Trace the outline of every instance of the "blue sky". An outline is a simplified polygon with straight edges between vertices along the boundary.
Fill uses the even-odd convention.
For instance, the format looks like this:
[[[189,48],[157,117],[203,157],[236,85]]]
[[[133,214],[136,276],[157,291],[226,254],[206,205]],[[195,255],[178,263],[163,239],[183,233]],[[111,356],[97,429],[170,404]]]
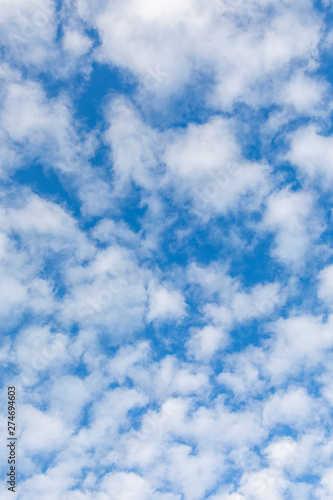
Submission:
[[[63,500],[324,500],[333,499],[332,424],[333,390],[333,328],[332,189],[333,185],[332,90],[332,2],[300,0],[121,0],[5,1],[0,4],[0,139],[1,143],[0,284],[2,407],[5,416],[7,386],[16,385],[18,394],[19,481],[16,494],[7,491],[5,480],[0,485],[0,498]],[[0,448],[2,478],[7,474],[6,448]],[[5,417],[0,424],[3,437],[7,434]]]

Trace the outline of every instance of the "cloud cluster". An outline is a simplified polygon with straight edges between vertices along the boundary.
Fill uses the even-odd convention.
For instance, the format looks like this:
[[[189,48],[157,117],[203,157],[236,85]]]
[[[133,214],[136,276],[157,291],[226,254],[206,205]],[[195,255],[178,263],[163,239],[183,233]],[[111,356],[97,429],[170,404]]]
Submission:
[[[19,457],[18,500],[238,500],[327,499],[332,497],[332,349],[333,295],[331,187],[332,183],[331,72],[325,60],[332,43],[327,19],[331,8],[328,2],[258,0],[158,0],[115,0],[46,2],[17,0],[0,4],[1,31],[0,94],[0,315],[3,328],[0,347],[2,385],[17,385]],[[6,448],[0,447],[1,471],[6,475]],[[0,483],[0,498],[12,498],[4,482]],[[6,419],[0,419],[0,432],[6,436]],[[3,417],[6,393],[2,391],[0,398]]]

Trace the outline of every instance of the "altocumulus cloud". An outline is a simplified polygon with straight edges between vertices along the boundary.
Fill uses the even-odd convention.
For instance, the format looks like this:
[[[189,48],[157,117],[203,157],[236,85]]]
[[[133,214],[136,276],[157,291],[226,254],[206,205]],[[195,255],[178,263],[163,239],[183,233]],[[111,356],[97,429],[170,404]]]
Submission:
[[[6,386],[17,386],[19,460],[16,498],[24,500],[327,500],[333,498],[333,442],[332,438],[333,364],[332,157],[332,2],[328,0],[154,0],[2,1],[0,7],[1,45],[0,78],[1,203],[0,218],[1,415],[1,436],[6,436]],[[7,447],[0,447],[2,477],[7,473]],[[0,499],[13,498],[4,479],[0,484]]]

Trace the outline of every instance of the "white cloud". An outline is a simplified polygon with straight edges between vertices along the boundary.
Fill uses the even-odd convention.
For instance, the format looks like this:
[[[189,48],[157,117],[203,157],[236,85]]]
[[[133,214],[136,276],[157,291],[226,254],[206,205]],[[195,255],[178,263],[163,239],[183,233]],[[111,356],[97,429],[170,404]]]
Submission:
[[[301,175],[309,178],[309,180],[319,180],[324,189],[332,184],[333,141],[331,136],[321,135],[313,124],[297,130],[291,135],[291,145],[290,150],[285,157],[300,171]]]
[[[304,388],[290,387],[287,392],[279,392],[272,396],[265,404],[263,414],[264,420],[266,424],[273,428],[277,424],[283,424],[299,428],[313,416],[316,409],[316,403],[308,394]]]
[[[216,118],[204,124],[192,124],[185,130],[174,134],[164,154],[164,162],[168,165],[171,182],[175,183],[178,188],[189,192],[193,200],[195,209],[204,218],[207,213],[224,213],[232,209],[236,209],[240,205],[249,211],[259,203],[267,189],[266,168],[261,164],[246,162],[241,158],[239,146],[232,132],[230,123],[220,118]]]
[[[44,267],[45,263],[51,256],[56,258],[60,255],[67,255],[66,265],[70,265],[70,261],[78,262],[94,253],[93,248],[78,228],[75,220],[62,208],[57,204],[41,198],[21,188],[15,194],[10,191],[3,197],[3,205],[0,211],[0,217],[2,232],[0,239],[0,265],[7,284],[4,289],[4,280],[0,291],[3,295],[1,311],[2,317],[11,317],[10,311],[16,311],[12,318],[17,321],[23,312],[29,310],[41,315],[53,313],[57,308],[56,291],[54,277],[45,272]]]
[[[183,295],[177,290],[173,290],[166,286],[154,286],[150,289],[149,298],[149,307],[147,317],[148,322],[156,320],[166,321],[167,320],[176,320],[184,317],[186,313],[186,305]]]
[[[44,168],[44,172],[51,168],[60,177],[60,181],[69,189],[69,179],[72,184],[72,191],[78,191],[82,207],[82,212],[99,214],[107,209],[111,205],[110,187],[105,180],[100,177],[100,172],[93,169],[89,162],[95,151],[98,143],[94,133],[86,134],[82,132],[81,124],[74,119],[72,105],[65,93],[60,93],[57,97],[49,98],[40,82],[23,78],[18,70],[8,70],[8,65],[2,64],[0,70],[0,78],[2,82],[2,88],[0,94],[0,104],[1,134],[5,139],[4,143],[5,161],[1,162],[2,171],[0,175],[5,178],[12,174],[13,169],[33,167],[36,162]]]
[[[229,337],[226,332],[221,329],[208,325],[200,329],[195,329],[192,333],[190,340],[187,342],[187,346],[189,354],[194,356],[198,360],[202,360],[206,361],[210,359],[219,349],[226,347],[228,345]]]
[[[323,476],[321,479],[321,483],[320,485],[316,491],[316,495],[318,495],[318,499],[321,500],[328,500],[333,493],[333,469],[331,468],[324,472]]]
[[[308,76],[303,73],[296,73],[290,81],[285,86],[281,91],[280,95],[281,101],[286,106],[290,105],[293,106],[296,112],[302,114],[309,114],[314,115],[317,108],[322,107],[324,103],[327,90],[327,84],[323,81],[317,80]]]
[[[260,471],[244,475],[243,482],[244,486],[242,486],[241,490],[244,494],[246,498],[250,497],[254,500],[264,500],[269,497],[272,500],[283,500],[283,496],[286,486],[286,482],[283,477],[279,476],[277,477],[268,469],[264,469]]]
[[[117,338],[125,333],[129,335],[141,328],[146,310],[147,294],[146,286],[151,273],[139,267],[135,257],[131,252],[124,248],[116,246],[112,246],[97,253],[95,258],[85,265],[78,265],[70,268],[65,279],[68,289],[68,293],[64,301],[61,313],[62,319],[66,324],[70,323],[74,320],[83,325],[107,326],[112,325],[108,330],[111,337]]]
[[[127,102],[119,98],[112,101],[107,110],[107,118],[111,125],[106,132],[106,138],[111,146],[111,152],[114,170],[119,186],[116,185],[116,190],[122,190],[129,181],[133,180],[138,185],[150,189],[157,189],[160,184],[157,155],[161,145],[157,143],[158,134],[148,126],[144,124],[133,108]]]
[[[222,372],[217,377],[218,383],[232,390],[237,398],[248,398],[253,395],[262,393],[267,385],[267,381],[262,377],[261,368],[264,361],[264,354],[260,352],[260,350],[252,348],[248,353],[246,352],[235,356],[231,355],[227,356],[225,360],[225,366]]]
[[[131,182],[153,194],[155,200],[160,189],[171,187],[174,192],[175,201],[188,198],[192,201],[194,214],[204,219],[211,215],[222,214],[241,208],[249,212],[258,208],[269,188],[268,170],[266,166],[257,162],[249,162],[242,158],[240,148],[233,131],[231,122],[226,119],[214,118],[203,124],[191,124],[185,129],[181,128],[159,133],[143,122],[130,104],[121,99],[114,99],[105,113],[110,125],[105,135],[111,147],[111,155],[115,176],[115,194],[125,195],[128,190]]]
[[[21,414],[22,422],[20,440],[22,451],[25,450],[25,453],[50,452],[58,449],[66,443],[70,435],[70,429],[66,427],[63,421],[55,414],[48,414],[30,405],[21,407]]]
[[[226,2],[208,2],[204,4],[195,1],[159,3],[158,7],[145,0],[129,0],[125,2],[100,2],[92,9],[85,0],[78,1],[78,11],[83,18],[97,29],[103,43],[98,53],[98,59],[111,64],[116,64],[133,72],[150,93],[162,96],[167,93],[179,91],[191,78],[199,66],[214,71],[217,85],[212,99],[216,105],[230,108],[237,99],[251,102],[260,100],[260,93],[254,94],[253,87],[267,80],[295,59],[309,61],[315,56],[320,37],[320,21],[312,9],[310,2],[277,4],[272,2],[259,3],[255,1],[233,4]],[[247,22],[236,23],[239,18]],[[266,10],[271,7],[271,16]]]
[[[128,499],[135,500],[144,500],[152,497],[152,490],[149,484],[141,477],[133,473],[127,473],[123,472],[119,473],[111,474],[103,478],[102,490],[108,495],[112,494],[115,500],[124,500]]]
[[[49,0],[45,1],[35,0],[28,2],[24,0],[15,0],[12,2],[8,0],[4,0],[1,4],[0,9],[0,21],[3,40],[10,52],[11,57],[26,64],[40,65],[46,62],[53,54],[53,41],[56,34],[55,7],[54,3]]]
[[[323,362],[326,350],[331,348],[333,344],[333,339],[331,333],[331,326],[332,318],[328,318],[327,322],[322,321],[322,318],[303,314],[299,316],[289,318],[285,320],[281,319],[269,326],[269,330],[276,333],[276,338],[272,337],[269,360],[266,369],[274,382],[281,382],[291,375],[297,375],[303,368],[310,369]]]
[[[73,53],[77,56],[81,56],[87,53],[90,49],[92,45],[92,41],[88,37],[77,31],[66,30],[64,36],[63,41],[63,45],[65,50]]]
[[[11,356],[13,360],[20,366],[21,372],[21,376],[23,385],[34,385],[44,374],[46,370],[48,371],[65,362],[67,357],[66,350],[69,341],[66,335],[56,332],[51,332],[49,328],[34,326],[22,330],[16,338]]]
[[[312,246],[323,230],[319,219],[314,210],[315,201],[313,196],[310,192],[304,191],[291,192],[287,187],[280,191],[273,193],[268,199],[266,212],[263,219],[262,226],[265,229],[275,233],[275,241],[276,245],[271,254],[279,260],[295,269],[302,267],[311,254]]]
[[[205,317],[217,326],[231,330],[234,326],[247,323],[252,320],[266,317],[273,313],[274,309],[284,303],[285,298],[278,283],[273,283],[256,285],[251,289],[244,292],[241,288],[240,283],[238,283],[238,289],[228,297],[222,295],[220,300],[216,303],[207,303],[204,307]]]
[[[318,297],[323,301],[330,307],[333,305],[333,264],[321,270],[319,276]]]

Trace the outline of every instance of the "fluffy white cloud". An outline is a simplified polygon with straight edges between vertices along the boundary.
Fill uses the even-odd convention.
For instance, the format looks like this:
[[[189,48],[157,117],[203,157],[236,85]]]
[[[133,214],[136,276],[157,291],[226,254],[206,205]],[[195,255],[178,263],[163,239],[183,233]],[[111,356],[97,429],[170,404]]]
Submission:
[[[324,188],[331,185],[332,179],[333,144],[331,136],[320,134],[314,125],[311,125],[297,130],[291,135],[291,145],[290,150],[286,155],[288,160],[297,167],[301,175],[306,176],[311,180],[319,180]]]
[[[123,188],[124,184],[131,180],[135,181],[140,186],[152,189],[158,189],[159,181],[158,161],[157,154],[161,146],[157,144],[158,134],[148,126],[144,124],[133,108],[127,102],[122,99],[115,99],[110,105],[107,110],[107,116],[110,122],[110,126],[106,133],[106,137],[110,144],[112,149],[112,154],[113,168],[119,183],[119,190]]]
[[[312,78],[300,72],[294,75],[281,91],[280,96],[282,103],[287,106],[293,106],[296,112],[300,114],[308,114],[312,115],[316,114],[316,109],[321,109],[326,99],[325,99],[328,89],[327,84],[323,81]]]
[[[259,350],[253,348],[249,351],[236,356],[230,355],[226,357],[224,370],[217,376],[217,382],[226,387],[232,391],[237,398],[248,398],[254,395],[262,393],[268,385],[262,373],[262,365],[266,355]]]
[[[150,322],[156,320],[175,320],[183,317],[186,313],[186,304],[183,296],[179,291],[170,289],[166,286],[151,287],[149,298],[149,307],[147,315],[147,320]]]
[[[297,375],[304,367],[310,369],[321,363],[325,356],[325,352],[333,346],[333,338],[331,334],[331,325],[332,319],[330,316],[327,321],[322,321],[322,318],[308,315],[301,315],[284,320],[282,319],[274,324],[269,325],[269,329],[276,333],[276,338],[271,342],[270,355],[270,361],[267,366],[267,371],[275,382],[283,380],[290,375]]]
[[[92,45],[92,41],[86,36],[82,34],[78,31],[67,30],[64,35],[63,41],[63,45],[65,50],[73,53],[77,56],[82,56],[88,52]]]
[[[260,203],[268,188],[267,169],[264,165],[254,162],[244,161],[230,123],[225,119],[215,118],[204,124],[193,124],[185,129],[177,129],[170,133],[158,133],[145,124],[134,111],[130,105],[122,100],[116,99],[112,103],[107,114],[110,124],[106,137],[112,148],[111,154],[117,181],[115,185],[116,193],[122,193],[124,189],[132,181],[156,195],[159,189],[170,186],[175,190],[175,199],[189,197],[193,202],[195,214],[202,218],[215,214],[227,212],[231,209],[237,209],[239,205],[246,210],[254,210]]]
[[[22,449],[29,453],[43,452],[49,452],[62,446],[68,440],[70,433],[70,429],[67,428],[59,417],[55,414],[48,414],[31,406],[23,406],[21,409],[22,420],[21,437],[20,435]]]
[[[279,260],[295,269],[302,267],[311,254],[312,246],[313,242],[319,237],[324,228],[320,223],[318,216],[314,216],[314,210],[313,209],[315,201],[313,196],[310,192],[302,191],[293,192],[286,188],[282,190],[274,193],[268,198],[267,206],[267,210],[263,218],[262,227],[272,232],[275,232],[275,238],[276,246],[272,253]]]
[[[319,274],[319,280],[318,295],[320,299],[324,301],[327,305],[332,306],[333,298],[333,265],[330,265],[322,270]]]
[[[46,62],[52,54],[53,50],[53,41],[56,34],[55,4],[50,0],[45,1],[37,0],[30,2],[23,0],[16,0],[12,2],[5,0],[1,3],[0,12],[2,37],[2,42],[5,43],[10,52],[10,55],[19,61],[38,66]]]
[[[102,42],[98,55],[99,60],[118,65],[132,71],[150,93],[162,95],[166,93],[177,92],[195,73],[199,64],[206,68],[207,74],[212,68],[215,74],[216,86],[211,98],[217,106],[230,107],[237,99],[252,102],[260,99],[260,94],[251,92],[252,88],[267,80],[295,59],[312,60],[320,39],[320,20],[313,12],[311,3],[285,2],[279,5],[271,1],[260,3],[256,1],[232,3],[217,0],[205,3],[187,0],[180,5],[176,2],[160,2],[158,7],[145,0],[129,0],[125,2],[100,2],[92,8],[86,0],[80,0],[77,6],[79,14],[99,31]],[[270,17],[268,13],[269,7],[274,14]],[[236,23],[239,18],[247,23]]]
[[[231,124],[220,118],[216,118],[207,123],[198,125],[191,125],[186,130],[174,135],[164,154],[164,162],[169,166],[169,172],[172,182],[190,193],[194,200],[194,207],[204,219],[207,213],[224,213],[240,205],[246,209],[254,209],[260,202],[268,187],[268,183],[265,166],[254,162],[247,162],[242,159],[239,146],[231,129]]]
[[[95,258],[90,261],[88,265],[82,265],[74,266],[68,270],[66,281],[69,293],[65,298],[61,315],[65,323],[76,321],[83,325],[113,325],[109,332],[110,336],[118,337],[127,332],[127,335],[140,328],[146,311],[147,291],[146,287],[151,273],[139,267],[134,256],[126,249],[114,245],[97,253]]]
[[[220,329],[210,325],[207,325],[201,329],[195,329],[192,334],[190,339],[187,344],[189,354],[194,356],[198,360],[202,359],[207,361],[220,349],[228,345],[229,337],[225,331],[221,327]]]
[[[266,422],[271,427],[279,423],[293,426],[296,428],[300,426],[312,417],[315,410],[315,403],[311,397],[307,393],[305,389],[301,388],[295,388],[291,387],[285,392],[278,393],[271,397],[265,405],[263,415]]]

